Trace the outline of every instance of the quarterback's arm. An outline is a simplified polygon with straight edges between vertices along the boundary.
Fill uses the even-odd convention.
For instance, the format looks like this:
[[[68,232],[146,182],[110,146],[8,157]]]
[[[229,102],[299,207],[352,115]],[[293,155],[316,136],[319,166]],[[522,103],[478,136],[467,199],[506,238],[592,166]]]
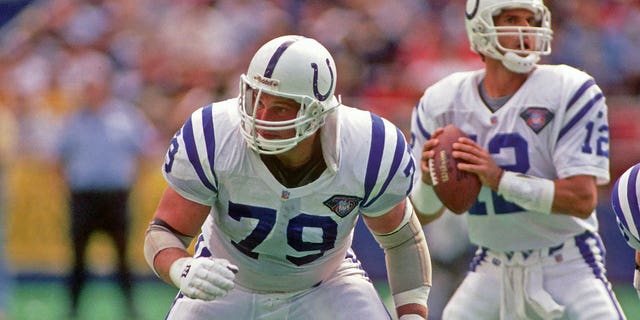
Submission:
[[[388,277],[395,304],[398,317],[405,315],[418,315],[426,319],[428,314],[427,303],[428,296],[431,285],[431,263],[427,244],[421,226],[409,201],[403,201],[385,214],[375,217],[370,217],[363,215],[365,223],[385,252]]]
[[[423,144],[421,152],[418,154],[414,151],[414,156],[419,163],[420,173],[420,179],[414,183],[414,186],[410,195],[410,199],[417,214],[418,219],[423,226],[439,218],[445,211],[445,207],[438,198],[433,189],[430,170],[428,164],[428,160],[436,156],[432,149],[439,143],[437,136],[443,132],[443,128],[438,128],[434,133],[432,137]]]
[[[454,143],[452,156],[463,161],[458,163],[458,169],[477,174],[483,185],[488,187],[497,192],[506,199],[515,203],[526,209],[543,213],[563,214],[585,219],[589,217],[597,205],[597,192],[595,176],[580,175],[554,180],[535,177],[504,170],[498,166],[486,150],[481,147],[472,140],[467,138],[461,138],[458,142]]]
[[[595,176],[580,175],[561,179],[554,180],[555,190],[552,208],[553,213],[560,213],[573,216],[584,219],[588,218],[595,209],[597,205],[597,189]]]

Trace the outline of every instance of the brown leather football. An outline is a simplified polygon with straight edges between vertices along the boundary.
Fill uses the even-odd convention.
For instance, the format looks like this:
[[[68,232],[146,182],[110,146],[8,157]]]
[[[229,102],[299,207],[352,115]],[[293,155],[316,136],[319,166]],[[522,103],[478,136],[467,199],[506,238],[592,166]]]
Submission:
[[[456,126],[450,125],[446,125],[441,135],[437,136],[439,143],[433,150],[435,151],[435,157],[429,161],[434,190],[436,194],[445,206],[451,211],[457,214],[461,214],[469,210],[476,200],[481,188],[481,182],[476,174],[471,173],[459,170],[457,166],[458,160],[452,157],[452,144],[458,140],[458,138],[468,136]]]

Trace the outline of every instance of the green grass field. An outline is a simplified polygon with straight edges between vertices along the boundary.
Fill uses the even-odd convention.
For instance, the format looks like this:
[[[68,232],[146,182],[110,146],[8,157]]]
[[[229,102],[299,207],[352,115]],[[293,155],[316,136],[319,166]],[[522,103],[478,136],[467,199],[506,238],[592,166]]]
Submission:
[[[31,281],[23,280],[15,283],[10,301],[9,320],[70,320],[68,295],[63,282],[58,280],[38,281]],[[77,320],[121,320],[129,318],[124,311],[125,304],[117,286],[109,280],[90,281],[84,291]],[[150,320],[163,319],[176,293],[176,289],[159,281],[147,280],[137,282],[135,289],[136,308],[138,313],[134,320]],[[616,292],[629,320],[640,320],[640,302],[634,288],[629,285],[616,285]],[[388,287],[383,283],[377,283],[377,287],[389,307],[390,303]]]

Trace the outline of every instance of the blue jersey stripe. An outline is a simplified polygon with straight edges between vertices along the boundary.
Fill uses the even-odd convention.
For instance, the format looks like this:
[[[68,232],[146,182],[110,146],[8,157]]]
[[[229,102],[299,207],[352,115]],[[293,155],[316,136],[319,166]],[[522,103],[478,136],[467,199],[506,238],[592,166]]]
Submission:
[[[588,112],[599,100],[603,98],[603,93],[598,93],[595,97],[588,102],[565,126],[560,132],[556,141],[560,141],[566,133],[570,131]]]
[[[602,268],[605,262],[604,257],[605,250],[600,241],[600,239],[590,232],[586,232],[582,234],[575,237],[575,243],[578,248],[585,263],[587,263],[592,271],[595,277],[602,280],[604,279],[604,271]],[[592,245],[595,247],[602,253],[594,252]],[[600,256],[602,260],[597,260],[595,256]],[[594,242],[590,241],[595,240]]]
[[[362,202],[363,204],[368,203],[368,200],[376,184],[384,151],[385,137],[385,130],[383,120],[378,116],[370,113],[372,122],[372,131],[371,144],[365,177],[365,194]]]
[[[198,153],[195,142],[193,128],[192,123],[192,119],[190,118],[185,124],[183,128],[183,138],[185,142],[185,146],[188,157],[189,160],[201,181],[206,187],[214,192],[217,192],[216,188],[214,187],[208,179],[205,174],[202,166],[200,162]]]
[[[605,258],[606,252],[601,239],[599,236],[590,232],[587,232],[575,237],[575,243],[579,250],[585,263],[590,267],[596,279],[600,280],[607,291],[610,299],[612,303],[615,307],[619,317],[618,319],[625,319],[624,314],[621,309],[614,294],[611,289],[611,285],[606,278],[604,267],[606,263]],[[589,244],[594,242],[596,244]]]
[[[486,262],[487,257],[488,253],[488,249],[485,247],[480,247],[479,253],[477,250],[476,252],[470,263],[469,268],[470,271],[476,271],[477,268],[484,262]]]
[[[614,185],[612,191],[611,202],[612,200],[612,206],[614,210],[614,213],[618,216],[618,220],[621,222],[628,231],[628,225],[623,213],[622,208],[620,204],[620,197],[618,196],[613,196],[619,194],[618,188],[619,189],[620,180],[617,180]]]
[[[590,87],[594,85],[595,85],[595,81],[593,79],[589,79],[591,80],[586,81],[578,90],[570,100],[567,106],[567,110],[569,110],[584,93]]]
[[[210,169],[213,175],[214,183],[215,186],[218,186],[218,182],[216,174],[214,170],[215,156],[215,148],[216,144],[214,126],[213,118],[212,113],[212,106],[210,105],[202,109],[202,120],[203,130],[207,152],[207,156],[209,163]]]
[[[364,203],[363,207],[367,207],[378,199],[382,195],[384,194],[387,188],[396,174],[404,157],[406,149],[406,145],[403,134],[400,130],[396,128],[397,136],[396,144],[396,148],[394,152],[394,156],[389,172],[383,185],[378,194],[372,199],[368,203]]]
[[[418,107],[419,109],[419,105],[416,105],[416,123],[419,130],[423,137],[427,140],[429,140],[431,137],[430,133],[424,128],[424,126],[421,121],[418,113],[417,112]]]

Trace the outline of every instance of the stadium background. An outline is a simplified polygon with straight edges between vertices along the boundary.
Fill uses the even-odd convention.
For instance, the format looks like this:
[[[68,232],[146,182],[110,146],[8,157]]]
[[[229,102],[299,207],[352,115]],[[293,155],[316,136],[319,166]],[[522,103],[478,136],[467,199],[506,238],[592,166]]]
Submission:
[[[75,47],[87,47],[118,57],[135,54],[139,59],[121,58],[121,94],[131,99],[145,112],[158,132],[157,145],[151,146],[134,190],[130,257],[138,282],[136,292],[142,318],[161,319],[176,291],[155,279],[146,265],[142,253],[144,231],[165,184],[160,172],[164,150],[172,133],[192,110],[210,101],[235,95],[238,77],[256,47],[272,36],[289,33],[299,33],[317,38],[333,51],[339,66],[339,90],[346,104],[369,109],[390,119],[408,133],[410,111],[425,87],[450,72],[481,67],[479,59],[469,52],[461,16],[465,1],[283,0],[264,1],[212,0],[75,1],[71,0],[32,1],[0,1],[0,56],[0,110],[12,116],[17,129],[12,133],[7,126],[0,127],[0,135],[14,139],[15,148],[6,164],[5,243],[7,261],[14,279],[9,315],[11,319],[65,319],[67,299],[62,280],[68,271],[70,260],[65,192],[51,158],[51,149],[63,117],[74,109],[73,98],[60,87],[38,83],[40,76],[56,77],[56,65],[43,66],[37,59],[53,59]],[[552,57],[545,62],[565,63],[584,69],[594,76],[608,97],[611,139],[611,167],[612,181],[628,167],[640,160],[640,70],[640,1],[581,0],[577,1],[546,1],[553,11],[555,37]],[[599,217],[607,252],[608,273],[630,319],[640,319],[639,303],[630,285],[633,268],[632,251],[623,242],[608,204],[610,185],[600,189]],[[115,254],[107,239],[99,235],[92,240],[89,263],[96,280],[88,290],[83,307],[88,319],[118,319],[118,292],[109,281]],[[385,295],[384,257],[363,226],[359,224],[354,245],[367,270]],[[466,242],[464,235],[435,239],[428,233],[429,243]],[[464,247],[461,256],[468,254]]]

